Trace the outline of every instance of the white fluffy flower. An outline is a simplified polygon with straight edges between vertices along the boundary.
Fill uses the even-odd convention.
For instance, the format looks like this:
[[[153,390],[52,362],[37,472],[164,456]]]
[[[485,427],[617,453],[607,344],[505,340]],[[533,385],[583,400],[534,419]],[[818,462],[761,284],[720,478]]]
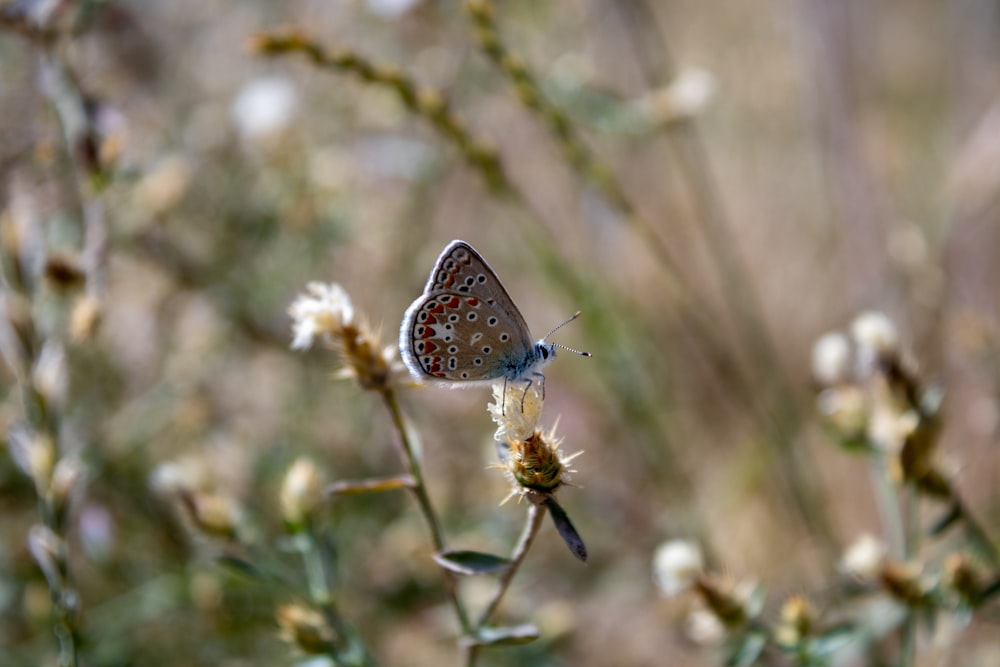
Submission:
[[[312,282],[307,285],[307,293],[298,296],[289,308],[288,313],[293,323],[293,336],[292,349],[307,349],[311,347],[315,338],[333,333],[339,328],[353,323],[354,310],[349,297],[340,285],[335,283],[327,284]]]
[[[241,136],[245,139],[252,140],[265,139],[279,133],[291,124],[298,109],[298,95],[294,86],[287,79],[270,77],[258,79],[247,83],[238,94],[231,107],[232,118]]]
[[[830,332],[819,338],[814,345],[812,351],[812,367],[814,377],[819,384],[825,386],[837,384],[846,380],[850,374],[851,354],[850,345],[846,336],[839,332]]]
[[[863,579],[870,579],[877,575],[886,555],[886,547],[881,541],[869,534],[864,534],[855,541],[845,552],[840,561],[840,569],[845,573]]]
[[[682,540],[673,540],[663,544],[658,548],[654,557],[653,572],[656,585],[665,596],[673,596],[689,588],[697,579],[704,569],[704,560],[700,549],[695,543]]]
[[[860,350],[869,352],[877,357],[896,353],[899,345],[899,336],[896,327],[886,314],[876,311],[867,311],[855,318],[851,325],[851,334]]]

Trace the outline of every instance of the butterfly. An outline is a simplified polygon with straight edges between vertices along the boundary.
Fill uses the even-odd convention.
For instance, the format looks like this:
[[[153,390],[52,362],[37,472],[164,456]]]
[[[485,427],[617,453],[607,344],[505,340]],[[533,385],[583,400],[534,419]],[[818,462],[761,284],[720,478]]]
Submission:
[[[481,255],[465,241],[455,240],[446,246],[435,263],[423,292],[407,309],[400,330],[399,348],[403,361],[414,378],[449,387],[494,383],[499,380],[531,382],[533,377],[541,376],[540,370],[554,358],[558,346],[585,356],[591,355],[544,340],[556,330],[579,316],[579,312],[538,341],[533,341],[523,317],[497,276]]]

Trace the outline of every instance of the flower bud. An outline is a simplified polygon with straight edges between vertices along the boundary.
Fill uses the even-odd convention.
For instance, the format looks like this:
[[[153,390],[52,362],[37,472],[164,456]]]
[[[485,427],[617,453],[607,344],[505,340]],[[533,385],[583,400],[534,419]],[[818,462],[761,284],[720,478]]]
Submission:
[[[232,539],[236,537],[240,516],[240,508],[232,498],[208,493],[196,492],[184,496],[185,504],[190,512],[190,517],[197,528],[210,535],[227,539]]]
[[[287,642],[294,645],[305,653],[312,655],[328,653],[333,650],[336,633],[320,610],[298,604],[279,606],[276,611],[277,620],[281,630],[281,637]]]
[[[39,395],[47,402],[57,407],[62,406],[65,401],[69,382],[66,356],[64,347],[59,343],[52,341],[47,341],[43,346],[35,363],[32,375],[33,384]]]
[[[18,467],[34,484],[40,496],[46,495],[48,491],[56,456],[56,449],[55,444],[50,437],[36,433],[24,425],[15,424],[8,431],[8,446],[13,460]]]
[[[793,595],[786,600],[782,606],[780,613],[780,619],[775,631],[776,639],[781,645],[791,647],[797,646],[808,637],[815,617],[815,613],[807,599],[798,595]]]
[[[298,458],[286,473],[283,482],[280,493],[280,502],[283,518],[290,528],[295,532],[304,525],[318,504],[322,501],[324,481],[315,463],[307,458]]]

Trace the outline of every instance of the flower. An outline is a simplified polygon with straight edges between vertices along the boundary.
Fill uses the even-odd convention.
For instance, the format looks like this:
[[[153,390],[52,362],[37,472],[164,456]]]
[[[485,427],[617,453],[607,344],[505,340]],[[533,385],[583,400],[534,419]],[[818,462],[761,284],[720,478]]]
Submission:
[[[294,85],[284,78],[269,77],[257,79],[246,84],[238,94],[231,107],[231,115],[241,136],[249,140],[265,140],[279,134],[291,125],[298,108],[298,95]]]
[[[716,77],[709,71],[701,68],[693,67],[681,70],[668,85],[652,92],[640,98],[633,103],[637,111],[654,123],[664,124],[681,119],[691,118],[702,112],[715,95],[718,86]]]
[[[494,402],[487,405],[491,417],[498,427],[494,437],[497,442],[505,442],[509,440],[525,440],[531,436],[540,418],[543,404],[542,390],[539,382],[533,382],[523,389],[510,382],[499,382],[492,385]]]
[[[822,386],[836,385],[846,381],[850,374],[851,351],[849,342],[846,336],[839,332],[830,332],[818,339],[812,348],[812,366],[814,378]]]
[[[673,540],[664,543],[658,548],[654,556],[653,565],[653,574],[655,583],[663,595],[671,597],[691,588],[704,571],[704,559],[700,549],[696,543],[683,540]]]
[[[327,284],[311,281],[307,286],[307,293],[297,297],[287,311],[293,322],[293,336],[292,349],[301,350],[310,348],[316,336],[329,337],[335,335],[344,327],[353,324],[354,310],[349,297],[340,285],[335,283]]]
[[[290,306],[288,312],[293,322],[293,336],[292,349],[308,349],[318,336],[328,346],[339,351],[348,365],[342,376],[355,378],[364,389],[382,389],[387,388],[396,351],[394,347],[383,347],[376,333],[356,317],[350,299],[345,291],[337,283],[325,284],[313,282],[307,285],[307,293],[299,296]]]
[[[886,558],[886,548],[883,542],[869,534],[863,534],[846,550],[840,561],[840,568],[844,573],[860,579],[872,579],[878,575]]]
[[[883,313],[875,311],[867,311],[855,318],[851,325],[851,335],[858,349],[858,362],[862,370],[867,371],[879,360],[896,357],[899,352],[899,335],[897,329],[888,316]]]

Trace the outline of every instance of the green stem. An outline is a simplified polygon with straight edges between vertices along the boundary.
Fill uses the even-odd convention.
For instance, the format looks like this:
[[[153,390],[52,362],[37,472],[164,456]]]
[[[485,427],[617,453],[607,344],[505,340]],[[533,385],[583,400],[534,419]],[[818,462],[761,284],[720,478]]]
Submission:
[[[515,575],[519,569],[541,527],[546,511],[545,506],[532,503],[529,508],[526,522],[518,542],[512,552],[511,563],[500,578],[489,602],[477,620],[475,630],[482,628],[489,620],[499,606]],[[466,667],[473,667],[478,654],[478,646],[472,645],[467,648],[465,663]]]
[[[885,456],[879,453],[875,453],[870,456],[869,463],[869,472],[877,506],[885,534],[889,552],[896,558],[905,559],[906,555],[906,534],[895,488],[887,463]]]
[[[398,434],[397,443],[400,449],[400,454],[406,464],[415,483],[411,488],[430,531],[433,544],[436,552],[445,551],[445,542],[439,520],[428,495],[419,459],[413,441],[399,405],[395,391],[390,387],[385,387],[380,392],[386,406],[390,413],[393,424]],[[467,634],[471,627],[468,615],[458,595],[455,574],[447,570],[442,570],[449,596],[456,613],[463,634]]]
[[[310,526],[296,537],[300,540],[300,551],[302,558],[311,602],[321,610],[327,622],[334,631],[334,649],[337,655],[331,656],[341,664],[355,665],[359,667],[376,667],[377,664],[353,629],[342,617],[334,604],[331,592],[331,586],[324,556]]]

